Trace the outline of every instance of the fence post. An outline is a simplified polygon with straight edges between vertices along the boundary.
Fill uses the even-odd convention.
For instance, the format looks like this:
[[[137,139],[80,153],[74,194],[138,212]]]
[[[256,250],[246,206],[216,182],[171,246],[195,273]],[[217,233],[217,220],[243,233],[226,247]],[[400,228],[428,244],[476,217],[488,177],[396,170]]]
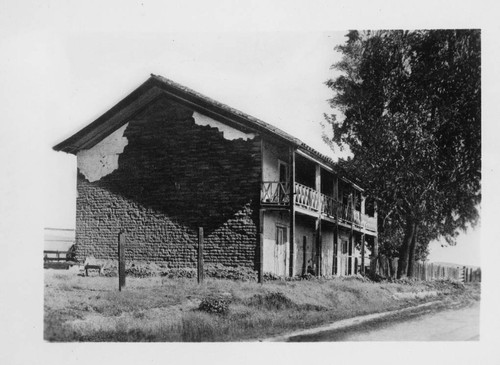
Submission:
[[[198,230],[198,255],[197,276],[198,284],[202,283],[204,279],[204,267],[203,254],[204,234],[203,227],[199,227]]]
[[[125,285],[125,245],[126,237],[124,232],[120,232],[119,235],[118,253],[119,259],[118,267],[119,277],[119,292]]]

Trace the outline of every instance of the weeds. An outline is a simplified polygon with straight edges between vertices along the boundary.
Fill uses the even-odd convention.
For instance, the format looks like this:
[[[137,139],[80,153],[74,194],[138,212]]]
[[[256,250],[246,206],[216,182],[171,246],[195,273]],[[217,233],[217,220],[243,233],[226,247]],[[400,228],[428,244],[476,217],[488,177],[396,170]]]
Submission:
[[[203,298],[198,308],[198,310],[211,314],[220,314],[225,315],[229,310],[229,301],[225,299],[211,297]]]
[[[270,310],[275,310],[294,309],[298,306],[293,302],[281,292],[275,291],[277,292],[270,292],[264,295],[258,294],[254,295],[248,302],[249,305]]]
[[[237,281],[207,278],[201,286],[195,280],[187,278],[171,279],[167,277],[127,278],[127,284],[123,292],[117,292],[117,278],[101,277],[78,277],[75,273],[47,270],[45,280],[45,297],[44,338],[50,341],[232,341],[270,336],[358,315],[396,309],[410,305],[416,301],[394,299],[394,293],[417,293],[434,290],[440,293],[451,293],[445,297],[450,303],[460,297],[469,300],[479,300],[480,285],[462,286],[452,282],[438,281],[430,283],[413,282],[406,284],[382,282],[376,284],[359,278],[312,279],[287,281],[283,280],[270,281],[263,285],[250,281]]]

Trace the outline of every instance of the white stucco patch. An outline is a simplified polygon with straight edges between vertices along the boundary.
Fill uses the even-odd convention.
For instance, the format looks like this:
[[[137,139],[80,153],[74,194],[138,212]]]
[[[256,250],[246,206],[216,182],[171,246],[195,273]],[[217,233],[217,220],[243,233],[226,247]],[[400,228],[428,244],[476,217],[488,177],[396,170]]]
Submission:
[[[193,117],[197,125],[205,126],[209,126],[217,129],[223,133],[223,137],[228,140],[242,139],[246,140],[255,138],[255,133],[245,133],[240,131],[225,124],[219,122],[211,118],[198,113],[194,111]]]
[[[77,153],[77,166],[81,173],[91,182],[96,181],[118,169],[118,157],[123,151],[128,142],[127,138],[123,136],[124,133],[129,124],[127,123],[90,149],[81,151]]]

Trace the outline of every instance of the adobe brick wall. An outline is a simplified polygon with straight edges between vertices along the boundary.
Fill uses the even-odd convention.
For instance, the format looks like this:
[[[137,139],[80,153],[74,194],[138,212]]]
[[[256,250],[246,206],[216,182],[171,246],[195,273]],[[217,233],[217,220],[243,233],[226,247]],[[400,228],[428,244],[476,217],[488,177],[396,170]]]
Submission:
[[[124,133],[129,142],[119,156],[117,169],[96,181],[90,183],[79,170],[77,182],[76,246],[78,259],[83,260],[88,256],[103,259],[117,259],[117,238],[120,230],[125,230],[128,240],[127,259],[167,263],[171,267],[195,267],[197,251],[197,227],[202,226],[205,230],[205,262],[234,266],[239,265],[256,269],[258,243],[257,234],[261,170],[260,138],[228,140],[216,129],[209,126],[196,125],[192,116],[194,111],[165,98],[158,101],[130,121]]]

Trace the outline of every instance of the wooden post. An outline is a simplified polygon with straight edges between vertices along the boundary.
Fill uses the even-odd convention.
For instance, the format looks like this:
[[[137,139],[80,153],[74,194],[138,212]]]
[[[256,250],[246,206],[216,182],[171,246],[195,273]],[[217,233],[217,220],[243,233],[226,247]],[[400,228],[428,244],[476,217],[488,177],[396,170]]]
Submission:
[[[303,275],[307,274],[307,237],[305,236],[303,236],[303,265],[302,272],[303,270]]]
[[[336,270],[332,273],[335,275],[340,276],[340,258],[339,251],[340,253],[339,230],[339,225],[338,227],[340,213],[339,196],[339,182],[338,175],[335,175],[333,181],[334,186],[333,187],[333,195],[335,202],[335,206],[334,210],[335,214],[334,239],[334,248],[337,248],[336,252],[334,253],[336,262]]]
[[[339,269],[339,255],[338,250],[339,246],[338,241],[338,215],[336,215],[335,220],[334,230],[333,237],[333,248],[334,246],[333,253],[333,258],[334,262],[332,266],[332,275],[338,275]]]
[[[377,274],[378,256],[378,238],[376,235],[373,240],[373,250],[370,264],[370,268],[371,270],[374,275]]]
[[[119,290],[120,292],[125,285],[125,255],[126,237],[124,232],[120,232],[119,235],[118,255],[119,257],[119,266],[118,270],[119,274]]]
[[[264,247],[264,238],[263,234],[264,224],[264,210],[260,208],[259,213],[259,260],[258,279],[258,283],[263,283],[263,269],[264,251],[263,253]]]
[[[317,218],[316,221],[316,263],[317,267],[316,269],[316,273],[317,277],[322,275],[321,268],[322,262],[321,258],[322,254],[322,247],[321,243],[322,238],[321,231],[321,218]]]
[[[361,238],[361,274],[364,275],[365,273],[365,233],[362,233]]]
[[[202,283],[204,279],[204,267],[203,254],[204,234],[203,227],[199,227],[198,230],[198,263],[197,267],[198,271],[197,274],[198,284]]]
[[[354,236],[353,223],[351,219],[351,224],[349,238],[348,257],[349,258],[350,256],[350,266],[349,264],[349,260],[348,263],[349,267],[348,268],[348,274],[350,271],[350,275],[354,275]]]
[[[317,195],[318,201],[318,216],[316,220],[316,266],[317,264],[316,272],[317,276],[322,276],[322,231],[321,222],[322,210],[321,187],[321,168],[319,164],[315,164],[315,190]]]
[[[296,223],[295,214],[294,202],[295,198],[294,190],[295,186],[295,153],[294,148],[290,147],[290,154],[289,158],[290,162],[290,189],[289,187],[290,195],[290,230],[290,234],[289,241],[290,247],[289,274],[292,278],[295,274],[294,270],[295,260],[295,227]]]

